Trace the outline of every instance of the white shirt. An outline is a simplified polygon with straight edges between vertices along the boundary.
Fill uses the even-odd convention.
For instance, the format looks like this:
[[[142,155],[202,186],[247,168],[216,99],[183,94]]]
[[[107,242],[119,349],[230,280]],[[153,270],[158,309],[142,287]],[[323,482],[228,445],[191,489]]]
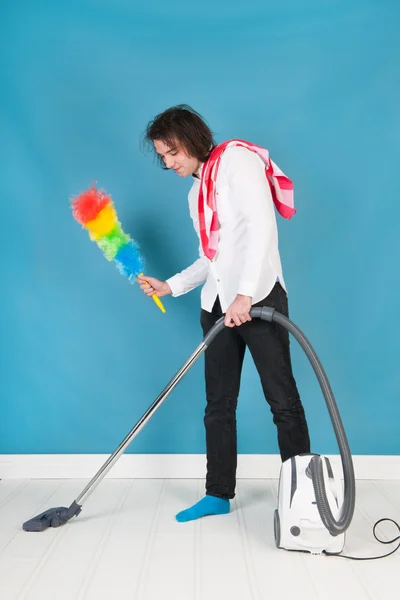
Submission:
[[[187,293],[205,282],[201,295],[201,307],[210,313],[218,295],[224,314],[238,294],[250,296],[253,304],[262,300],[270,293],[278,278],[282,286],[286,289],[283,277],[278,245],[278,236],[274,204],[265,172],[265,165],[259,156],[243,147],[231,147],[224,152],[221,158],[216,184],[216,201],[219,224],[219,237],[217,254],[212,261],[205,257],[201,247],[199,231],[198,206],[199,179],[195,177],[188,196],[190,213],[195,230],[199,238],[199,250],[200,258],[186,269],[167,280],[174,297]]]

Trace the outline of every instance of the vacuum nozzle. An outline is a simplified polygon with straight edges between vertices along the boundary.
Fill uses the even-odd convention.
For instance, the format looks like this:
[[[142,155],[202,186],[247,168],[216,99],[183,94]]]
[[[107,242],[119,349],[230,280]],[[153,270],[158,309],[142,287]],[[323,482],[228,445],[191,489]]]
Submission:
[[[81,511],[81,506],[74,501],[69,508],[64,507],[60,507],[49,509],[27,521],[23,525],[23,530],[30,532],[41,532],[50,527],[56,528],[64,524],[74,516],[77,516]]]

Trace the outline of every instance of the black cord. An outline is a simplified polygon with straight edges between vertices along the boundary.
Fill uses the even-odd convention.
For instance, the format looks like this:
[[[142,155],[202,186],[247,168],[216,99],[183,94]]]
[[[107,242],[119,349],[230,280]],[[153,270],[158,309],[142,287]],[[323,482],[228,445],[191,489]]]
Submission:
[[[334,553],[324,552],[327,556],[332,556],[336,557],[349,559],[354,560],[371,560],[383,558],[391,555],[398,550],[400,546],[400,541],[395,549],[385,555],[369,557],[360,557],[348,556]],[[400,540],[400,535],[388,541],[385,541],[378,538],[375,532],[376,527],[382,522],[387,521],[394,523],[400,532],[399,524],[395,521],[389,518],[382,518],[376,522],[373,528],[373,535],[377,541],[383,544],[390,544],[399,540]]]

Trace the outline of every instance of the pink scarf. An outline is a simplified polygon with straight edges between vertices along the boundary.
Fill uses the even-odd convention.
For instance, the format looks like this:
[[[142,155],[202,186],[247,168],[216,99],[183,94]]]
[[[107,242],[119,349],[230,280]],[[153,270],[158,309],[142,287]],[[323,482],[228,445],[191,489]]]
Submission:
[[[212,260],[216,255],[218,243],[218,230],[219,226],[216,205],[216,183],[221,157],[226,148],[234,146],[244,147],[258,154],[265,164],[265,172],[276,208],[282,217],[289,219],[295,214],[294,203],[293,183],[277,166],[269,157],[269,151],[257,145],[241,140],[233,139],[216,146],[211,153],[210,157],[203,165],[198,201],[198,205],[200,236],[203,252],[208,259]]]

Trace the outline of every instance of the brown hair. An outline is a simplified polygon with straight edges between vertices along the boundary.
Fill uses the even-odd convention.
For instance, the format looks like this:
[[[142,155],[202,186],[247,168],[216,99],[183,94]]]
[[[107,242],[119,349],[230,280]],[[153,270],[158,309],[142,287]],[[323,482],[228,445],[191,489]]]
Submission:
[[[170,108],[158,115],[148,123],[144,136],[144,142],[150,146],[154,151],[154,140],[158,140],[162,141],[171,148],[175,147],[177,143],[183,148],[188,156],[194,157],[203,162],[207,160],[216,143],[213,137],[213,134],[201,115],[189,106],[185,104],[181,104]],[[160,164],[165,168],[163,160],[156,152]]]

